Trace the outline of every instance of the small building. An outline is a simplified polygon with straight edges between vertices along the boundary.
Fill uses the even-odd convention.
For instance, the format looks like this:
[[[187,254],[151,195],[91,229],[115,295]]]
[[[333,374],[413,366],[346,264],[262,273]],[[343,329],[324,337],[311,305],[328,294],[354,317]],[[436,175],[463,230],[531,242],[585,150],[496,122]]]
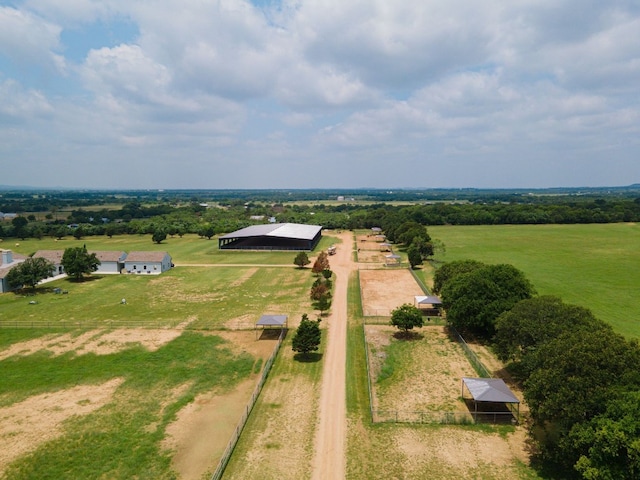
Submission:
[[[55,268],[53,276],[64,274],[64,268],[62,264],[62,259],[64,254],[64,250],[38,250],[33,256],[33,258],[43,258],[49,261],[54,264]]]
[[[122,251],[90,251],[89,253],[95,254],[100,263],[97,270],[93,273],[100,274],[120,274],[125,267],[125,260],[127,256],[126,252]]]
[[[138,274],[160,274],[169,270],[173,266],[171,257],[167,252],[141,251],[133,251],[128,254],[124,262],[124,268],[127,273]]]
[[[421,310],[425,314],[431,316],[437,316],[441,315],[441,309],[442,303],[439,297],[435,296],[415,296],[414,299],[415,306]]]
[[[23,255],[19,254],[15,254],[10,250],[0,250],[0,293],[3,293],[11,291],[6,278],[10,270],[24,261],[27,257]]]
[[[385,266],[396,266],[401,264],[401,256],[397,254],[390,254],[385,256]]]

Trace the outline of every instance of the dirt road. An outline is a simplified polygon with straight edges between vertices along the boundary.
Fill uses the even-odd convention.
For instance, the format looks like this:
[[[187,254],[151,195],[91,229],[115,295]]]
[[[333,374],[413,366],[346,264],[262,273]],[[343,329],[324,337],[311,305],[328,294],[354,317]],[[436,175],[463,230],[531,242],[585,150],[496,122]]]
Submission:
[[[339,235],[342,240],[337,249],[337,253],[329,258],[331,269],[336,273],[336,279],[331,314],[327,319],[328,337],[324,357],[324,363],[319,410],[319,424],[316,432],[312,480],[344,479],[346,460],[345,450],[346,432],[346,347],[347,325],[347,292],[349,276],[356,266],[352,259],[353,238],[351,232],[346,232]]]

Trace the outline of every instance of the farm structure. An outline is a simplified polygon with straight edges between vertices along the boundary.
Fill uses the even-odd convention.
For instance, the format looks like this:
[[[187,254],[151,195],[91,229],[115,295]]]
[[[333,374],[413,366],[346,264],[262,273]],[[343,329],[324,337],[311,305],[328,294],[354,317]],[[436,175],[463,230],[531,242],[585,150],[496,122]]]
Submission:
[[[288,319],[288,315],[272,315],[266,314],[261,316],[254,326],[257,332],[258,327],[262,327],[263,333],[265,329],[271,330],[272,329],[277,329],[279,333],[282,329],[287,329]]]
[[[139,251],[127,253],[123,251],[89,251],[88,253],[95,254],[100,263],[95,274],[119,274],[126,270],[129,273],[136,273],[159,274],[168,270],[172,267],[172,260],[170,255],[166,252]],[[32,256],[35,258],[44,258],[52,262],[55,266],[54,276],[65,273],[62,264],[63,250],[39,250]]]
[[[167,252],[135,251],[128,253],[123,265],[127,273],[140,274],[160,274],[170,269],[173,265],[171,257]]]
[[[484,414],[488,413],[489,406],[499,407],[505,405],[510,406],[517,405],[517,412],[513,412],[510,407],[503,412],[507,415],[513,415],[516,422],[519,422],[519,409],[520,401],[511,391],[502,379],[496,378],[476,378],[462,377],[461,397],[464,399],[465,386],[470,393],[472,397],[474,405],[474,420],[478,421],[478,403],[483,404]],[[494,415],[500,412],[492,411]]]
[[[219,237],[219,249],[256,250],[313,250],[321,239],[322,226],[286,223],[284,224],[276,224],[254,225]]]
[[[441,314],[440,307],[442,306],[442,302],[439,297],[435,296],[414,296],[414,302],[415,306],[421,310],[424,314],[429,315],[438,316]]]
[[[1,250],[0,259],[0,293],[8,292],[11,290],[6,279],[6,277],[10,270],[17,265],[23,262],[27,257],[23,255],[18,254],[14,254],[11,250]]]
[[[120,274],[124,268],[127,255],[125,251],[91,251],[88,253],[95,253],[96,256],[100,263],[95,273],[98,274]]]

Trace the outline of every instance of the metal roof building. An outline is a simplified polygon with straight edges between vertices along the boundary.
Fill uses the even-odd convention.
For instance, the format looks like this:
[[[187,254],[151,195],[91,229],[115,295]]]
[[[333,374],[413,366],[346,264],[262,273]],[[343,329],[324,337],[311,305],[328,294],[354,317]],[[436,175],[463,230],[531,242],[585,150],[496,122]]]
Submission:
[[[251,226],[219,237],[219,249],[274,250],[313,250],[321,238],[322,227],[317,225],[311,225],[287,223],[283,224],[268,224]]]

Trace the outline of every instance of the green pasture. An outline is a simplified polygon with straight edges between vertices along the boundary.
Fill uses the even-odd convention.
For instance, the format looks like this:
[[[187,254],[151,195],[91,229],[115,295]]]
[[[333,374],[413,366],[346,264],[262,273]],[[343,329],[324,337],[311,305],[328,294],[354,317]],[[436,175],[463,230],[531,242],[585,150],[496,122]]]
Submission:
[[[62,435],[41,445],[33,452],[21,457],[8,466],[3,478],[7,480],[25,479],[102,478],[175,479],[176,475],[171,468],[171,455],[160,446],[167,426],[182,407],[191,402],[197,394],[207,391],[225,392],[252,375],[256,360],[246,352],[235,356],[220,337],[190,332],[185,333],[152,353],[139,345],[113,354],[100,356],[93,354],[77,355],[74,351],[54,358],[43,352],[27,356],[11,357],[1,361],[0,405],[9,405],[37,394],[56,391],[80,385],[98,385],[116,378],[123,380],[109,403],[87,415],[71,417],[64,423]],[[43,333],[35,330],[25,330],[18,333],[23,340],[27,337],[36,338]]]
[[[292,265],[297,251],[245,251],[223,250],[218,249],[218,240],[216,236],[209,240],[198,236],[194,234],[180,236],[169,237],[160,244],[153,243],[150,235],[120,235],[110,238],[106,236],[91,236],[77,240],[70,235],[61,240],[48,237],[39,240],[35,239],[17,240],[13,242],[5,241],[0,244],[0,248],[7,249],[29,256],[39,250],[63,250],[67,248],[86,245],[88,250],[113,250],[129,252],[134,251],[167,251],[171,256],[174,263],[179,264],[253,264],[268,265],[283,264]],[[335,237],[324,235],[319,244],[310,256],[336,242]]]
[[[615,330],[627,337],[640,338],[640,305],[637,301],[637,288],[640,282],[640,224],[591,224],[586,225],[470,226],[432,226],[427,229],[431,236],[442,241],[447,249],[445,255],[438,257],[439,261],[450,261],[469,258],[488,263],[509,263],[523,271],[533,284],[539,294],[557,295],[567,303],[580,305],[593,311],[596,316],[612,325]]]
[[[141,325],[174,326],[188,320],[190,328],[223,328],[228,321],[236,320],[251,324],[263,313],[295,315],[311,309],[308,294],[313,278],[309,269],[297,269],[292,263],[291,267],[262,268],[217,266],[203,267],[176,267],[161,275],[95,275],[79,283],[66,278],[38,286],[35,296],[10,293],[0,295],[0,325],[30,322],[38,325],[44,323],[94,326],[113,322],[130,326]],[[69,293],[55,294],[53,288],[59,288]],[[120,303],[124,297],[126,304]]]

